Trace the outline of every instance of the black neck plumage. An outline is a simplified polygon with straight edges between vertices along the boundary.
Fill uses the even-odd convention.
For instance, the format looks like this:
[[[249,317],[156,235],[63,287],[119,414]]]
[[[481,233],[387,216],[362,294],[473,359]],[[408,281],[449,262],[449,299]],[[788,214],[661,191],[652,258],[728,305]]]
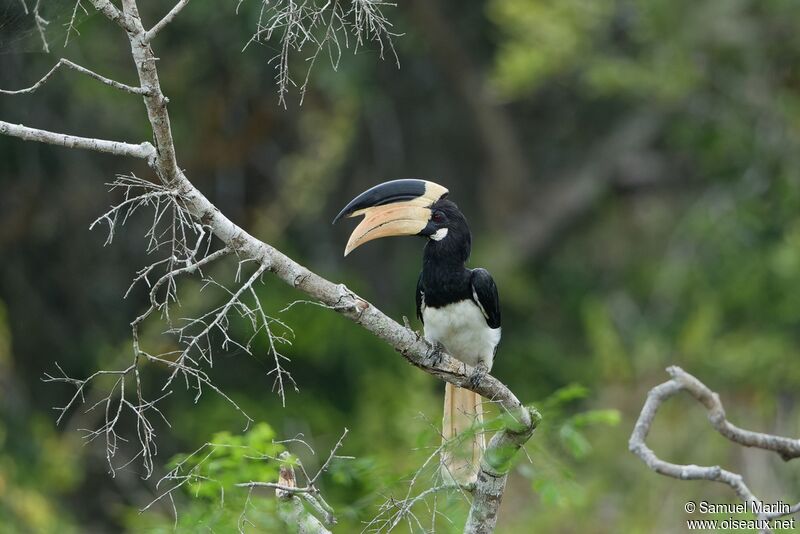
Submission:
[[[471,237],[469,233],[453,232],[452,229],[450,234],[440,241],[429,240],[425,248],[423,256],[422,287],[425,297],[425,304],[435,308],[466,299],[471,297],[470,281],[471,271],[464,266],[470,254]]]

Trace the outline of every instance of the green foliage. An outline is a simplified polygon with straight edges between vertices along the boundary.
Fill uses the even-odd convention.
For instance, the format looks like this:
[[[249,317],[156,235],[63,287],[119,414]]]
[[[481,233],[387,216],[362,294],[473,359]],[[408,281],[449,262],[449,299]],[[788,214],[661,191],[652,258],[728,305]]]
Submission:
[[[225,490],[234,488],[237,483],[252,481],[277,481],[278,469],[278,454],[285,450],[281,444],[274,443],[275,433],[267,423],[258,423],[244,434],[236,436],[228,432],[215,433],[209,442],[197,451],[189,455],[177,455],[170,462],[171,469],[177,474],[186,473],[190,480],[186,485],[186,490],[195,497],[209,499],[218,499]]]
[[[498,56],[494,81],[504,94],[513,95],[539,87],[552,77],[563,75],[577,61],[590,52],[595,37],[608,21],[613,2],[609,0],[495,0],[489,3],[488,12],[491,19],[501,30],[505,37]]]
[[[225,531],[235,531],[237,525],[249,532],[281,532],[283,527],[277,515],[276,505],[271,493],[253,492],[236,484],[255,481],[264,482],[277,482],[280,463],[296,464],[296,459],[290,456],[284,459],[278,457],[285,449],[284,445],[275,442],[275,433],[267,423],[260,422],[243,434],[236,435],[226,432],[215,433],[208,442],[193,452],[174,456],[169,462],[170,474],[160,483],[159,492],[166,492],[173,488],[172,496],[179,504],[175,521],[178,531],[190,532],[199,527]],[[168,532],[173,528],[169,517],[159,518],[153,515],[131,515],[128,520],[129,527],[139,530],[144,528],[157,532]]]
[[[570,384],[557,390],[536,404],[542,415],[542,419],[526,449],[531,459],[531,463],[520,462],[519,472],[531,481],[532,489],[546,505],[569,508],[582,506],[588,497],[585,487],[577,481],[581,463],[598,459],[592,443],[596,436],[619,425],[621,415],[617,409],[586,409],[580,405],[587,401],[590,391],[580,384]]]
[[[631,376],[630,364],[628,362],[628,355],[607,308],[604,303],[592,298],[587,298],[584,304],[584,321],[587,338],[600,371],[605,378],[612,379],[625,380]]]
[[[618,425],[621,417],[619,411],[614,409],[594,409],[575,411],[575,407],[579,401],[585,401],[589,394],[589,390],[578,384],[572,384],[559,389],[539,403],[539,408],[542,413],[542,421],[537,432],[542,432],[545,436],[538,436],[540,440],[557,439],[563,451],[567,453],[577,460],[585,459],[592,451],[591,443],[584,432],[595,426],[613,427]]]

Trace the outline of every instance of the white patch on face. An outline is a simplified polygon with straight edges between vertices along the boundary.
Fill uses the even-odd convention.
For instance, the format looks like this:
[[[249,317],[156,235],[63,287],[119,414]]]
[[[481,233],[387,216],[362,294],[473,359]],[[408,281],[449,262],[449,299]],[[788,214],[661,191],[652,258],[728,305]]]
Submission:
[[[431,235],[431,239],[435,241],[440,241],[446,237],[448,233],[449,229],[447,228],[441,228]]]

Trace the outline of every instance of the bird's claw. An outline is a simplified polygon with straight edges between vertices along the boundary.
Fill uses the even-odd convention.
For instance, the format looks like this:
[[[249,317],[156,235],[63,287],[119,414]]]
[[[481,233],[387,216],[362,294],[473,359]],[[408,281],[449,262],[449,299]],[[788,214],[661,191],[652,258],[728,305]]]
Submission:
[[[474,368],[474,372],[469,376],[468,380],[468,384],[471,389],[477,388],[482,380],[485,378],[489,371],[489,370],[485,363],[479,362]]]
[[[430,367],[438,367],[441,363],[443,359],[444,347],[441,343],[435,342],[433,345],[433,349],[430,353],[428,358],[430,362]]]

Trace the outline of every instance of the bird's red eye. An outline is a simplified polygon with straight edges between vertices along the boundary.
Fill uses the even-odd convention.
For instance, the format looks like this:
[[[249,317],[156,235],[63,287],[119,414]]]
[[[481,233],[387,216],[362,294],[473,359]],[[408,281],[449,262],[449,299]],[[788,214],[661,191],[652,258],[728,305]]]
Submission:
[[[441,212],[437,211],[434,211],[432,215],[432,220],[437,223],[440,223],[444,221],[444,216]]]

